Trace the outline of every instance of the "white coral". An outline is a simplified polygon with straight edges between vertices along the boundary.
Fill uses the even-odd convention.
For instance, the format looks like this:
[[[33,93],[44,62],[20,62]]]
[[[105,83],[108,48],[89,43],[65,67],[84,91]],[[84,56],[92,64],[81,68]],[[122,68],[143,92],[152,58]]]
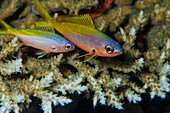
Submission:
[[[107,99],[105,97],[105,93],[99,90],[94,92],[96,93],[95,94],[93,98],[93,106],[95,107],[97,104],[97,102],[98,100],[101,105],[106,105],[106,101]]]
[[[136,34],[136,30],[134,26],[133,25],[130,31],[129,35],[135,36]]]
[[[153,99],[156,95],[162,98],[165,98],[166,97],[166,93],[164,92],[163,91],[160,85],[156,84],[155,85],[156,87],[151,89],[153,90],[150,92],[151,99]]]
[[[0,101],[1,99],[0,105],[1,105],[0,109],[0,113],[8,113],[12,111],[12,109],[15,113],[19,113],[20,109],[20,106],[19,108],[18,103],[24,103],[25,102],[25,98],[24,95],[18,94],[14,93],[16,94],[10,93],[4,93],[1,98]]]
[[[168,63],[169,62],[165,63],[164,68],[163,66],[162,70],[159,75],[160,77],[159,78],[159,82],[154,84],[152,82],[153,87],[154,86],[151,90],[150,95],[152,100],[155,96],[156,95],[162,97],[160,98],[165,98],[166,97],[166,93],[169,92],[170,92],[170,88],[169,77],[168,79],[167,75],[169,72],[169,67]]]
[[[66,104],[67,104],[71,102],[72,102],[72,100],[63,96],[58,96],[57,94],[53,94],[53,92],[49,92],[48,90],[44,90],[44,88],[48,87],[51,85],[49,84],[53,82],[53,72],[50,73],[45,75],[44,78],[41,79],[40,82],[35,81],[34,84],[34,85],[37,90],[36,92],[35,90],[34,96],[39,97],[42,99],[42,103],[41,104],[42,108],[44,111],[44,113],[52,113],[52,102],[55,105],[61,104],[63,107],[65,103]]]
[[[14,110],[15,113],[19,113],[19,109],[20,109],[17,103],[14,103],[8,99],[6,100],[1,102],[1,106],[3,107],[0,107],[0,113],[8,113],[13,110]]]
[[[163,90],[167,92],[170,92],[170,84],[168,82],[169,80],[166,75],[162,76],[160,79],[160,83],[162,87]]]
[[[7,63],[3,65],[2,64],[1,72],[3,72],[5,74],[9,74],[10,75],[12,73],[16,72],[20,72],[22,67],[22,59],[20,58],[15,60],[9,61],[7,62],[9,63]]]
[[[141,58],[135,61],[135,63],[137,65],[133,65],[131,69],[132,70],[134,71],[132,72],[136,72],[136,70],[137,70],[141,71],[141,67],[142,69],[144,65],[144,58]]]
[[[167,75],[169,73],[170,65],[167,63],[169,62],[165,63],[165,64],[161,72],[161,74],[163,74]]]
[[[56,105],[61,104],[63,107],[65,103],[66,104],[73,102],[72,101],[72,100],[63,96],[59,96],[59,97],[51,92],[52,93],[49,93],[46,91],[39,92],[41,91],[37,92],[39,94],[37,95],[42,95],[42,105],[41,103],[42,108],[44,111],[44,113],[52,113],[52,102],[56,107]]]
[[[166,92],[170,92],[170,89],[169,78],[167,78],[167,74],[169,73],[169,68],[170,64],[169,66],[168,63],[166,63],[163,68],[160,74],[162,74],[164,75],[160,77],[160,83],[162,87],[162,90]]]
[[[51,85],[49,84],[53,82],[53,72],[48,73],[50,74],[45,75],[45,78],[42,78],[40,82],[40,87],[42,88],[49,87]]]
[[[122,81],[122,78],[114,78],[114,83],[117,87],[118,86],[121,84]]]
[[[124,108],[121,106],[124,104],[120,102],[120,98],[113,93],[112,94],[112,90],[108,90],[106,94],[109,98],[107,101],[107,105],[111,106],[110,105],[113,107],[113,106],[118,109],[120,110]]]
[[[69,91],[69,93],[75,93],[73,92],[77,91],[79,95],[80,93],[86,91],[84,90],[88,90],[88,87],[84,85],[81,85],[81,82],[84,80],[81,78],[75,78],[72,80],[70,80],[65,83],[67,84],[59,84],[53,87],[52,90],[56,92],[60,91],[63,93],[61,94],[66,94],[65,90],[66,91]]]
[[[148,19],[144,17],[144,13],[142,9],[139,14],[139,17],[137,18],[139,23],[142,24],[146,22],[147,20]]]
[[[170,39],[168,39],[166,46],[167,51],[170,47]]]
[[[132,101],[135,103],[137,103],[137,101],[141,101],[142,99],[140,95],[140,94],[133,93],[135,92],[130,89],[127,89],[125,93],[126,96],[130,103]]]

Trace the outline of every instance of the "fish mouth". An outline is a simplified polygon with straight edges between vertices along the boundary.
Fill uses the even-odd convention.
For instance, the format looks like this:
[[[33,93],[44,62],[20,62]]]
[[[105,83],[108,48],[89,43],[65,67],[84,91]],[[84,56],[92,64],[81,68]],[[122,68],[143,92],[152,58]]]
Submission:
[[[114,55],[120,55],[124,52],[122,50],[119,52],[115,52]]]
[[[123,54],[123,50],[122,51],[121,49],[120,54]]]

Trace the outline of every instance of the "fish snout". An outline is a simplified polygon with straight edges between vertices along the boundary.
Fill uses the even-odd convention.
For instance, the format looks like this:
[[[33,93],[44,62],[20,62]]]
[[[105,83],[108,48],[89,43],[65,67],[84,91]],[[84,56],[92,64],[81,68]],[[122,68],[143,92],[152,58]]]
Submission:
[[[115,54],[116,55],[121,55],[123,53],[123,49],[122,48],[119,44],[118,42],[115,42],[113,46],[114,47],[115,47],[114,55]]]
[[[123,52],[123,50],[117,50],[114,52],[114,56],[121,55]]]

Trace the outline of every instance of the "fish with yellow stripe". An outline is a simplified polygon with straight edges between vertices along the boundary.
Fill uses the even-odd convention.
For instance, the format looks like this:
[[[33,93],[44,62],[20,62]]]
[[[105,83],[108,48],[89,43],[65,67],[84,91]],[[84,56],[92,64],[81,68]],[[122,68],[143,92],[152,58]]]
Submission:
[[[88,15],[80,15],[74,16],[76,15],[63,16],[59,16],[55,19],[51,17],[45,9],[40,3],[38,0],[33,0],[35,4],[39,7],[43,17],[45,18],[43,22],[46,23],[48,23],[48,26],[52,26],[67,39],[80,48],[88,52],[87,54],[79,56],[79,57],[86,56],[86,59],[84,60],[87,60],[94,57],[94,56],[98,56],[111,57],[116,56],[122,54],[122,49],[120,45],[114,40],[108,36],[101,32],[95,29],[93,22],[90,16]],[[40,22],[41,21],[37,22],[35,22],[35,25],[39,26],[39,23],[43,24],[42,23],[42,21]]]
[[[0,20],[0,22],[4,27],[5,25],[6,30],[0,30],[0,34],[12,34],[18,37],[19,40],[25,45],[33,47],[41,50],[42,51],[36,54],[39,55],[38,58],[42,57],[48,53],[52,52],[54,53],[58,53],[71,51],[75,49],[75,46],[69,41],[61,36],[56,34],[52,32],[42,31],[44,30],[28,29],[19,29],[13,28],[6,23],[2,20]]]

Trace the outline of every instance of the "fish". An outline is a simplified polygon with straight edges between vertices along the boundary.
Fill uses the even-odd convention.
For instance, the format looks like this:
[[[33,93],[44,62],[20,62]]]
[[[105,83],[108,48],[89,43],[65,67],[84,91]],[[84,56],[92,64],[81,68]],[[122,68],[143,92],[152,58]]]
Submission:
[[[97,6],[95,7],[90,8],[92,9],[88,9],[82,10],[78,13],[83,14],[90,14],[88,15],[92,18],[95,18],[99,16],[108,9],[111,4],[113,1],[114,0],[99,0],[99,2]]]
[[[38,0],[33,0],[34,2],[39,8],[41,12],[43,17],[45,18],[44,21],[44,26],[46,22],[47,23],[51,23],[47,25],[50,26],[52,26],[60,33],[67,39],[80,48],[88,52],[87,54],[79,56],[77,57],[79,58],[83,56],[86,56],[85,61],[86,61],[94,57],[94,56],[113,57],[119,55],[123,53],[122,49],[118,42],[117,42],[105,34],[95,29],[93,22],[91,18],[88,14],[84,15],[73,15],[59,16],[56,18],[51,17],[46,10],[40,3]],[[39,26],[37,25],[41,22],[37,22],[36,25]]]
[[[37,52],[36,55],[40,55],[37,57],[40,58],[49,53],[59,53],[68,52],[74,50],[75,48],[74,44],[61,36],[52,32],[42,31],[44,30],[27,29],[19,29],[13,28],[4,21],[2,20],[0,20],[0,23],[7,29],[5,30],[0,30],[0,34],[11,34],[17,36],[20,41],[25,45],[33,47],[41,50],[38,54]]]

